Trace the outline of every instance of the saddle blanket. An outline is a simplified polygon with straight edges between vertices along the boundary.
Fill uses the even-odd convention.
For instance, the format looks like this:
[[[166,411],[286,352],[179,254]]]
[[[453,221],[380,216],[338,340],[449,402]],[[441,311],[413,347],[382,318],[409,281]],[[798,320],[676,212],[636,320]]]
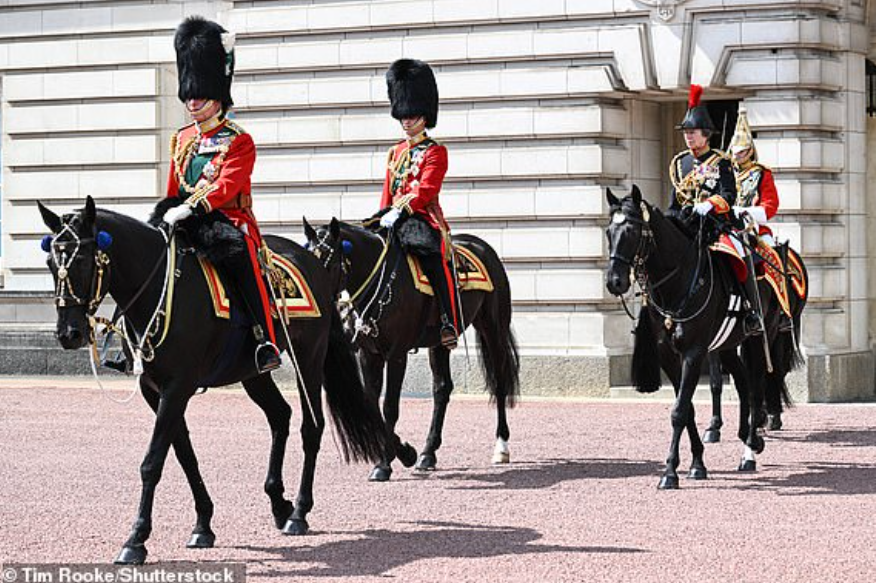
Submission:
[[[268,252],[270,268],[269,277],[286,322],[291,318],[318,318],[321,314],[311,290],[304,276],[294,264],[281,255]],[[210,293],[216,318],[230,319],[230,299],[215,267],[210,263],[199,257],[199,262]],[[278,318],[280,313],[272,298],[271,312],[274,318]],[[268,296],[272,297],[269,289]]]
[[[780,271],[775,268],[782,265],[781,259],[777,251],[762,240],[758,240],[757,254],[764,259],[759,264],[758,279],[765,279],[773,290],[785,314],[791,318],[788,291],[785,278]],[[723,234],[716,243],[711,246],[712,250],[730,257],[733,270],[739,281],[744,281],[748,270],[745,258],[741,257],[727,235]],[[795,251],[789,248],[787,269],[794,290],[801,299],[806,297],[806,283],[804,278],[801,260]]]
[[[457,269],[457,278],[461,292],[476,290],[492,292],[494,287],[489,274],[483,262],[470,250],[459,245],[453,245]],[[419,259],[412,255],[408,254],[407,259],[416,289],[422,293],[431,296],[434,292],[425,274],[423,273]]]

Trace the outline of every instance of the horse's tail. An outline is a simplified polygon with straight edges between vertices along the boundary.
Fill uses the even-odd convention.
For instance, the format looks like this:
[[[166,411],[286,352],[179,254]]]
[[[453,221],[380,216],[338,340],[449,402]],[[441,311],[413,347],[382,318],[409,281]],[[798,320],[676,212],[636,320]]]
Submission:
[[[802,313],[808,300],[809,283],[808,276],[808,271],[802,259],[796,251],[794,251],[787,242],[780,246],[779,252],[786,274],[791,272],[790,266],[792,255],[795,265],[794,271],[799,274],[799,282],[802,286],[802,295],[798,294],[790,276],[786,275],[786,281],[792,317],[791,321],[793,330],[793,343],[788,343],[790,352],[786,373],[799,368],[805,364],[805,359],[800,348],[800,341],[802,318]]]
[[[644,393],[652,393],[658,391],[661,386],[659,355],[654,335],[652,329],[652,322],[650,317],[643,308],[634,333],[634,347],[631,366],[631,381],[637,392]]]
[[[386,439],[383,420],[376,403],[366,398],[363,385],[352,345],[344,333],[342,323],[336,308],[332,307],[328,348],[324,366],[324,385],[331,415],[338,432],[344,457],[348,461],[378,461],[384,451]]]
[[[508,407],[514,407],[519,396],[519,375],[520,363],[517,343],[511,324],[512,314],[510,285],[505,271],[498,256],[492,248],[483,241],[477,240],[484,250],[484,263],[488,267],[494,288],[492,292],[486,294],[482,310],[473,322],[479,347],[481,369],[492,400],[503,396]],[[496,269],[489,268],[496,265]]]

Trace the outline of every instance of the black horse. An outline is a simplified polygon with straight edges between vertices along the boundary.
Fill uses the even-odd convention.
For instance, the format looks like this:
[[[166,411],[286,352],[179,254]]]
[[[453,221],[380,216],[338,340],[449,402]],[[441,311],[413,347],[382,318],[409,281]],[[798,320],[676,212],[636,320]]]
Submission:
[[[313,507],[312,485],[324,423],[320,394],[323,384],[346,458],[375,461],[384,449],[380,410],[366,400],[352,347],[344,335],[327,272],[311,254],[289,240],[269,238],[274,251],[288,258],[305,274],[321,313],[318,318],[296,320],[288,330],[300,370],[299,394],[301,398],[304,459],[300,488],[295,504],[285,499],[282,469],[292,410],[268,373],[258,375],[252,357],[254,344],[248,327],[215,318],[210,294],[194,254],[174,255],[176,276],[167,331],[140,343],[155,312],[166,309],[161,300],[170,248],[164,232],[138,220],[104,209],[97,209],[89,196],[83,210],[60,217],[39,203],[42,218],[51,231],[48,263],[56,285],[57,336],[64,349],[77,349],[95,341],[91,317],[107,293],[124,312],[125,328],[146,354],[140,385],[141,394],[157,415],[149,449],[141,466],[142,490],[138,515],[130,535],[115,562],[138,565],[147,558],[145,543],[151,534],[153,499],[171,444],[184,471],[194,496],[197,519],[188,547],[212,547],[216,538],[210,526],[214,506],[203,483],[184,417],[187,404],[199,387],[226,385],[241,381],[249,396],[267,416],[272,438],[265,490],[270,499],[274,523],[287,534],[303,534],[308,531],[307,515]],[[228,351],[237,341],[237,350]]]
[[[304,220],[309,249],[325,264],[339,293],[347,289],[353,296],[348,308],[359,325],[353,332],[367,391],[375,404],[380,399],[386,367],[386,388],[383,410],[387,440],[387,448],[382,459],[371,472],[369,480],[384,481],[390,479],[392,461],[397,457],[407,467],[416,464],[417,470],[434,470],[437,462],[436,452],[442,444],[442,429],[453,386],[450,367],[450,352],[440,344],[438,310],[435,299],[416,290],[404,253],[397,242],[364,228],[332,220],[329,225],[316,230]],[[508,278],[500,259],[488,244],[473,235],[453,236],[453,242],[470,251],[482,262],[493,283],[493,291],[474,290],[461,292],[462,322],[475,328],[480,350],[480,362],[488,390],[496,404],[498,416],[493,463],[507,463],[510,459],[506,407],[513,407],[518,394],[519,378],[519,360],[515,338],[511,326],[511,299]],[[433,415],[425,446],[419,457],[411,444],[401,442],[395,432],[399,411],[400,396],[409,352],[418,348],[428,348],[433,380]]]
[[[763,452],[764,441],[757,431],[766,419],[763,410],[764,383],[768,367],[762,337],[746,337],[741,327],[742,301],[735,289],[727,262],[713,256],[707,247],[708,236],[703,235],[716,225],[711,218],[700,218],[698,234],[693,238],[678,221],[672,220],[643,200],[638,187],[634,186],[630,195],[621,200],[607,191],[611,220],[607,233],[610,253],[606,276],[608,291],[620,296],[629,289],[631,272],[638,278],[646,296],[637,327],[632,366],[633,383],[640,392],[654,392],[660,387],[660,368],[674,385],[676,397],[671,416],[673,432],[666,469],[659,483],[661,489],[678,488],[679,443],[682,431],[686,428],[690,437],[692,454],[691,478],[702,479],[708,476],[703,460],[704,446],[697,432],[692,401],[703,363],[709,351],[719,351],[721,361],[733,375],[741,396],[740,433],[747,447],[739,470],[754,469],[754,454]],[[772,359],[773,375],[783,380],[793,364],[793,355],[797,347],[788,334],[779,335],[781,310],[777,298],[762,281],[760,293],[768,344],[781,357]],[[797,308],[794,326],[799,336],[799,312]],[[744,364],[736,355],[736,347],[741,347]]]

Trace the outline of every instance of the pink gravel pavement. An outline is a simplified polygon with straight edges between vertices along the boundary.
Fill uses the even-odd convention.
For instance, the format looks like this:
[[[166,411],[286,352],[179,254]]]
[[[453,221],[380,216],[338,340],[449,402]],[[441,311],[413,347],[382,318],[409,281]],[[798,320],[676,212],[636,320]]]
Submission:
[[[239,391],[212,391],[193,400],[187,416],[204,477],[216,505],[214,549],[194,551],[183,548],[195,516],[183,475],[172,456],[157,494],[149,561],[245,561],[250,580],[303,581],[509,582],[608,581],[870,582],[876,575],[876,407],[869,405],[801,405],[786,415],[786,430],[770,435],[756,475],[735,473],[742,446],[733,438],[736,404],[726,406],[725,442],[707,446],[708,481],[683,481],[681,491],[659,492],[656,488],[669,437],[669,403],[526,400],[510,414],[512,464],[490,466],[495,414],[485,399],[460,398],[451,403],[438,471],[422,478],[398,466],[390,483],[367,483],[368,465],[344,466],[328,432],[324,440],[315,489],[316,505],[310,516],[311,535],[291,539],[273,529],[263,483],[270,435],[258,409]],[[113,560],[133,521],[139,494],[139,464],[150,434],[152,415],[139,396],[126,406],[111,402],[86,380],[0,379],[0,562],[105,562]],[[431,407],[429,400],[404,400],[398,432],[419,448],[424,439]],[[297,427],[300,417],[297,402],[286,466],[287,495],[295,493],[301,456]],[[709,411],[704,403],[697,407],[701,427]],[[683,467],[689,462],[686,439]]]

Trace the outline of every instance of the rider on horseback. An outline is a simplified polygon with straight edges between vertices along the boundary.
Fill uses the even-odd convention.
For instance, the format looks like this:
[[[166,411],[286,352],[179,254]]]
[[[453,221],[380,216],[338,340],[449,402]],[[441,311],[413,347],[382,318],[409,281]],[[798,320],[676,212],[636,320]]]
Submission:
[[[171,162],[163,220],[169,225],[192,223],[197,218],[219,219],[213,226],[222,227],[212,239],[217,247],[209,255],[223,274],[237,289],[239,298],[255,322],[253,331],[257,344],[255,360],[259,373],[276,369],[280,364],[266,288],[259,268],[258,251],[262,246],[261,234],[253,212],[250,179],[256,156],[255,146],[251,136],[226,117],[233,103],[230,92],[235,62],[233,48],[234,36],[217,23],[195,16],[185,20],[177,29],[174,41],[177,58],[179,85],[178,96],[194,122],[178,130],[171,138]]]
[[[702,86],[691,84],[687,113],[678,128],[683,131],[687,149],[676,155],[670,163],[670,176],[675,192],[670,208],[677,210],[690,207],[697,215],[705,216],[711,213],[725,221],[732,218],[731,211],[735,203],[737,194],[736,181],[730,161],[724,153],[710,147],[709,140],[715,128],[706,106],[701,104]],[[745,332],[752,335],[761,331],[760,317],[755,309],[757,289],[756,279],[750,276],[743,287],[748,301],[749,310],[744,319]],[[736,245],[737,251],[742,258],[741,245]],[[732,243],[739,243],[734,238],[730,237]]]
[[[446,148],[427,135],[426,130],[436,126],[438,110],[438,89],[432,69],[425,62],[409,59],[399,59],[392,64],[386,74],[392,117],[398,120],[407,136],[389,150],[385,180],[381,199],[380,226],[394,230],[405,250],[419,257],[422,268],[438,300],[441,326],[441,344],[450,350],[457,346],[458,333],[456,299],[452,276],[447,264],[449,246],[449,226],[444,217],[438,197],[448,165]]]
[[[735,131],[730,144],[730,149],[736,181],[738,197],[737,201],[738,205],[734,207],[734,214],[741,220],[751,219],[756,227],[756,238],[762,240],[771,247],[776,246],[771,230],[765,223],[776,214],[779,206],[779,200],[771,169],[759,163],[745,108],[740,106]],[[756,275],[749,270],[746,283],[746,291],[750,288],[756,289]],[[738,237],[745,237],[745,233],[738,233]],[[788,317],[783,314],[783,325]],[[746,255],[752,252],[748,249],[744,249]],[[756,311],[759,306],[755,303],[753,307]]]

